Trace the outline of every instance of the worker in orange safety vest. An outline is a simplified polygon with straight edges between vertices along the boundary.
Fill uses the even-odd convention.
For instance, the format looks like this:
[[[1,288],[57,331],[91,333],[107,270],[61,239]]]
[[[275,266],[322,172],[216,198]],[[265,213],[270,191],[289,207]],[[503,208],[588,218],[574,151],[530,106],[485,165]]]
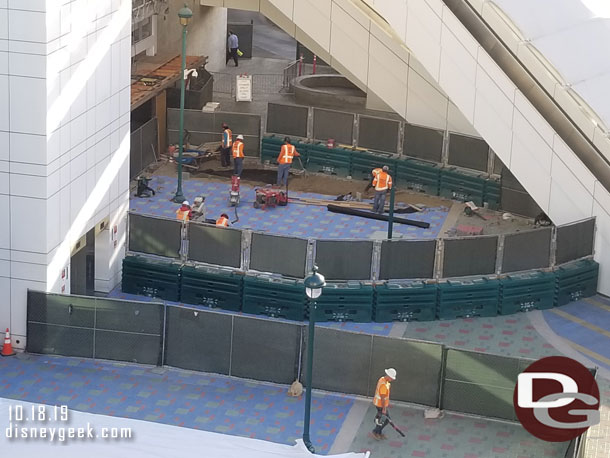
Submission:
[[[216,226],[224,227],[228,227],[229,226],[229,222],[228,215],[225,213],[224,213],[217,219],[216,224]]]
[[[180,208],[176,211],[176,214],[177,220],[184,221],[186,222],[190,220],[192,216],[192,210],[190,205],[188,201],[184,200]]]
[[[243,135],[239,134],[236,139],[237,140],[233,143],[232,150],[232,154],[234,162],[234,175],[238,176],[240,177],[243,169],[244,151]]]
[[[382,168],[379,167],[374,169],[371,172],[371,178],[364,191],[366,193],[369,189],[373,187],[373,181],[376,176],[381,172],[382,172]]]
[[[285,136],[284,143],[281,148],[280,153],[277,159],[278,164],[277,183],[278,186],[282,185],[287,187],[287,183],[290,169],[294,157],[299,157],[300,155],[296,149],[294,145],[291,144],[291,139]]]
[[[381,439],[385,438],[382,432],[389,422],[388,413],[387,411],[389,406],[391,381],[396,380],[397,373],[394,368],[389,368],[385,370],[385,375],[378,380],[373,401],[377,411],[375,418],[375,427],[372,433],[375,439]]]
[[[383,214],[384,211],[386,194],[392,187],[392,179],[388,172],[389,169],[387,165],[382,167],[382,171],[375,176],[372,183],[375,189],[375,193],[373,207],[373,212],[380,214]]]

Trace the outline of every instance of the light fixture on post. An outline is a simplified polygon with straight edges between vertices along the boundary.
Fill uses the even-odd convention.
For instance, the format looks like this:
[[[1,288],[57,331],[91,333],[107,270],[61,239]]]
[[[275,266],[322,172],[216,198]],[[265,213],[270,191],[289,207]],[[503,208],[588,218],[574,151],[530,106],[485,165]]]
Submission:
[[[184,115],[185,93],[185,84],[186,54],[186,39],[187,27],[193,15],[192,11],[186,5],[178,11],[179,20],[182,27],[182,49],[181,74],[182,76],[181,80],[179,130],[179,147],[177,171],[178,177],[177,191],[173,199],[174,202],[181,203],[185,200],[182,189],[182,171],[183,151],[184,147],[183,143],[184,137]]]
[[[307,297],[309,316],[309,331],[307,345],[308,354],[307,359],[306,386],[305,412],[304,419],[303,441],[310,453],[315,453],[315,449],[311,443],[310,434],[310,422],[311,400],[314,345],[315,327],[315,317],[316,299],[321,296],[323,288],[326,284],[324,276],[318,273],[318,268],[314,265],[312,269],[312,274],[305,278],[304,282],[305,290]]]

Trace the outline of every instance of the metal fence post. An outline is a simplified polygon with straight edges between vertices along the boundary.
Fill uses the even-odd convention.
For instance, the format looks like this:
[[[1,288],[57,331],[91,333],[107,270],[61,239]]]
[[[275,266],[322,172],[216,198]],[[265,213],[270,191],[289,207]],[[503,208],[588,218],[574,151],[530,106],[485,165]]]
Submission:
[[[448,130],[443,131],[443,145],[442,149],[441,162],[443,166],[447,166],[449,162],[449,153],[450,135]]]
[[[497,275],[501,274],[502,270],[503,258],[505,239],[505,234],[500,234],[498,237],[498,242],[496,256],[495,272]]]
[[[438,281],[442,276],[443,265],[444,247],[444,239],[437,239],[436,252],[434,262],[433,274],[434,278]]]
[[[371,280],[375,281],[379,280],[380,270],[381,256],[381,252],[382,240],[374,240],[373,243],[372,255],[371,266],[371,277],[370,275]]]
[[[242,252],[240,269],[245,272],[249,270],[250,258],[251,249],[252,231],[250,230],[242,230],[241,234],[242,236],[241,240],[242,242]]]

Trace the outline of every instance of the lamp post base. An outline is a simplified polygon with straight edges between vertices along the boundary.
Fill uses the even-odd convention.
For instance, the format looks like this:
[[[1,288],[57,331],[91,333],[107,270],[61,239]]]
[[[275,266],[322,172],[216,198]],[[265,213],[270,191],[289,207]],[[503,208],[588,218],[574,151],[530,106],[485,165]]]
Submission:
[[[310,437],[304,437],[303,440],[305,447],[313,454],[315,454],[315,449],[309,438]]]
[[[177,192],[175,196],[174,196],[172,200],[173,202],[182,204],[183,201],[184,203],[185,198],[183,194],[181,192]]]

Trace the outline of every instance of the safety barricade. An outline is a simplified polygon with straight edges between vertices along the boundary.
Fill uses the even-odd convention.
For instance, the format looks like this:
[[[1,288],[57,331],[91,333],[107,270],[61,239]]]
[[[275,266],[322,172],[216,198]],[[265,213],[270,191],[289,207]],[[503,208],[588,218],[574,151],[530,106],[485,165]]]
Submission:
[[[128,256],[123,259],[122,278],[122,290],[126,293],[161,298],[170,301],[180,301],[180,282],[181,266],[179,263],[156,260],[142,256]]]
[[[315,321],[335,321],[342,322],[346,321],[361,322],[370,322],[372,317],[373,301],[374,290],[372,285],[362,282],[348,282],[346,283],[328,283],[323,289],[323,293],[316,302],[315,317]]]
[[[479,173],[462,170],[459,171],[452,167],[450,168],[443,168],[440,175],[439,195],[446,198],[463,201],[472,201],[478,206],[482,206],[486,179]]]
[[[555,275],[551,272],[536,271],[534,272],[528,272],[506,276],[500,280],[500,301],[498,311],[500,315],[504,315],[513,314],[522,311],[528,311],[534,309],[542,310],[553,307],[555,296]]]
[[[324,173],[329,175],[345,177],[350,175],[351,150],[342,148],[329,148],[323,143],[309,144],[307,159],[303,162],[308,171],[319,173]]]
[[[243,284],[243,294],[242,311],[245,313],[283,318],[298,321],[304,320],[305,316],[305,295],[303,283],[298,281],[263,275],[258,276],[245,276]]]
[[[476,316],[487,317],[496,316],[498,306],[500,281],[496,279],[480,278],[474,279],[450,280],[439,284],[438,319],[449,319],[464,318]]]
[[[438,164],[412,159],[405,159],[401,158],[396,160],[396,165],[394,170],[395,176],[395,182],[397,187],[401,187],[433,195],[438,195],[439,191],[440,173],[441,169]]]
[[[592,296],[596,294],[599,271],[599,264],[592,260],[586,259],[563,265],[555,270],[556,284],[556,290],[555,305],[560,306],[579,299]]]
[[[212,308],[219,308],[234,311],[241,311],[242,293],[243,276],[233,270],[224,268],[217,268],[205,266],[185,266],[182,269],[181,298],[182,302],[190,304],[206,306]]]
[[[375,298],[374,321],[379,322],[404,321],[430,321],[435,319],[436,315],[437,296],[438,290],[436,284],[431,284],[420,281],[414,281],[412,282],[389,282],[375,286]]]

